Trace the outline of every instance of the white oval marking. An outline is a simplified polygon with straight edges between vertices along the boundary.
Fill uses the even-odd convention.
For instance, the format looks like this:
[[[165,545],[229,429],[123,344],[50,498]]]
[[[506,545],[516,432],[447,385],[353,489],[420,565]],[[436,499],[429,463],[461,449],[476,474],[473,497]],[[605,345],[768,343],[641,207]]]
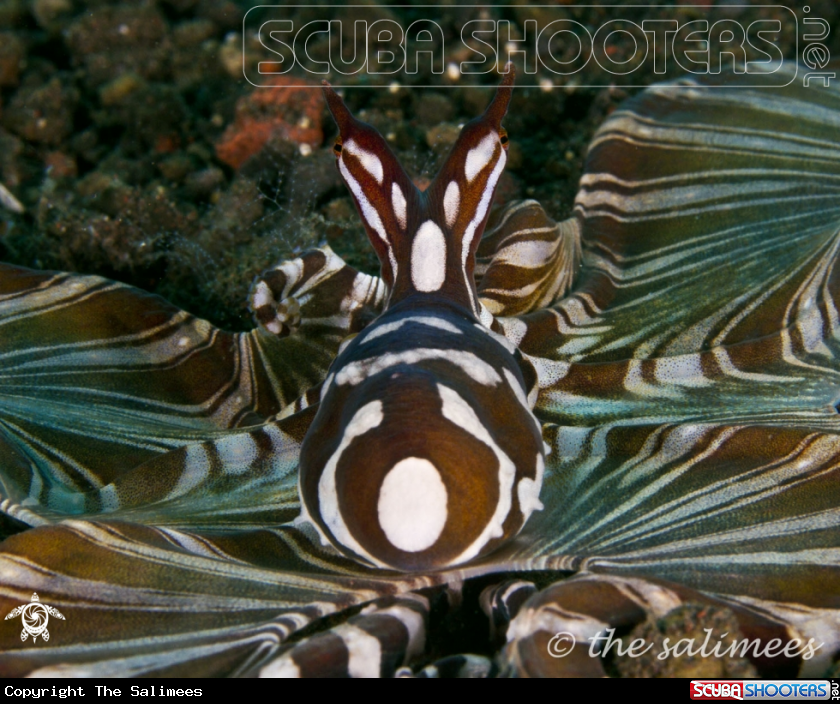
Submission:
[[[441,535],[447,519],[447,492],[437,468],[427,459],[409,457],[397,463],[387,474],[380,489],[378,508],[379,523],[388,539],[395,547],[408,552],[418,552],[431,547]]]
[[[392,208],[401,228],[405,231],[407,224],[407,201],[401,189],[395,181],[392,185],[391,199],[392,201]]]
[[[411,266],[411,275],[413,284],[418,291],[425,292],[431,292],[439,290],[444,282],[446,274],[446,243],[443,232],[433,221],[429,220],[421,225],[416,234],[412,243]]]
[[[446,223],[448,227],[452,227],[458,215],[460,204],[460,190],[456,181],[451,181],[448,185],[444,195],[443,204]]]
[[[219,441],[215,444],[215,448],[222,465],[222,473],[237,475],[247,472],[259,457],[259,448],[250,433],[237,436],[233,436]]]
[[[465,175],[468,182],[471,182],[483,168],[489,164],[494,154],[500,138],[496,132],[491,132],[480,141],[478,145],[469,151],[465,163]]]
[[[384,173],[382,163],[375,154],[360,147],[354,140],[350,139],[343,145],[343,150],[356,157],[359,161],[363,169],[371,175],[381,185],[383,181]]]

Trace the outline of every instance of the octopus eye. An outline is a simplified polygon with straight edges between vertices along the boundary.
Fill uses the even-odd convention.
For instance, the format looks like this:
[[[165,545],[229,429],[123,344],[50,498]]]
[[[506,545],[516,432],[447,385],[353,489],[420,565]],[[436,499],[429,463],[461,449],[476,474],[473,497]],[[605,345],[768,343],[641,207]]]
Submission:
[[[340,156],[342,152],[342,144],[340,140],[337,140],[334,145],[333,147],[333,151],[336,156]]]
[[[509,143],[509,139],[506,130],[503,128],[501,128],[500,133],[500,142],[503,148],[507,150]]]

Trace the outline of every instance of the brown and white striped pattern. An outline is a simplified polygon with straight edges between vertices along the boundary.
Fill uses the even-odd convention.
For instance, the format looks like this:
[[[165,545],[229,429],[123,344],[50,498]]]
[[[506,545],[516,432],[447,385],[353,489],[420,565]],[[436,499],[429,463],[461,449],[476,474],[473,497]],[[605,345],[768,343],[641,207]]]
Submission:
[[[426,628],[428,616],[428,600],[419,595],[408,594],[400,598],[383,599],[366,606],[359,615],[352,617],[339,626],[301,641],[260,670],[259,677],[298,678],[332,677],[339,678],[370,678],[393,677],[400,667],[423,653],[425,646]]]
[[[348,334],[347,285],[301,276],[297,292],[278,282],[271,292],[277,307],[293,297],[301,308],[299,328],[282,339],[263,330],[237,336],[225,334],[154,297],[95,278],[0,268],[0,473],[4,530],[19,531],[0,546],[0,614],[29,600],[33,590],[67,617],[45,647],[23,647],[17,628],[0,629],[0,674],[251,675],[270,665],[303,627],[312,640],[378,599],[504,574],[527,582],[536,570],[584,571],[581,576],[545,589],[519,610],[508,631],[507,664],[521,675],[555,672],[544,651],[556,627],[588,637],[606,627],[658,616],[675,604],[702,603],[731,608],[745,633],[761,638],[811,636],[824,643],[819,660],[754,663],[766,675],[816,675],[838,652],[840,600],[840,444],[836,288],[840,98],[835,88],[737,89],[687,82],[681,87],[653,87],[611,115],[594,140],[576,208],[584,257],[567,296],[548,306],[490,322],[516,350],[513,354],[549,446],[539,510],[518,536],[490,555],[455,568],[401,575],[366,567],[340,554],[300,520],[297,484],[300,446],[315,415],[342,337]],[[444,185],[440,194],[440,229],[462,215],[466,200]],[[408,190],[386,193],[398,229],[417,212]],[[564,673],[600,674],[603,663],[586,655],[560,662]],[[513,267],[510,288],[500,281],[492,287],[516,297],[528,267]],[[503,223],[494,237],[501,243],[520,238]],[[371,185],[380,172],[365,154]],[[348,346],[364,347],[364,330]],[[273,418],[286,407],[300,412]],[[412,345],[422,324],[405,341]]]
[[[256,322],[271,334],[283,337],[296,332],[307,336],[307,330],[301,329],[301,325],[317,328],[334,328],[336,337],[342,340],[348,335],[359,331],[365,322],[365,315],[376,315],[383,306],[387,292],[383,279],[358,272],[350,267],[326,245],[264,272],[254,281],[250,295],[250,305]]]
[[[579,269],[581,256],[580,222],[574,217],[561,223],[555,223],[536,201],[522,201],[513,203],[491,215],[487,230],[478,248],[475,274],[477,279],[479,297],[484,306],[495,316],[516,316],[551,306],[571,288]]]
[[[661,619],[685,604],[712,606],[732,610],[741,632],[733,639],[721,641],[723,634],[697,629],[697,633],[714,635],[713,639],[693,637],[692,648],[699,651],[705,645],[710,658],[737,655],[749,657],[760,673],[786,672],[788,676],[812,677],[821,675],[830,664],[830,655],[840,644],[836,638],[826,641],[826,634],[836,630],[840,624],[836,611],[803,608],[796,616],[780,605],[764,601],[713,598],[677,584],[628,577],[582,574],[550,586],[531,597],[522,607],[508,629],[508,642],[503,653],[503,668],[510,677],[606,677],[602,657],[616,648],[607,644],[646,619]],[[685,655],[685,648],[672,647],[660,653],[659,657]],[[656,644],[644,642],[641,649]]]

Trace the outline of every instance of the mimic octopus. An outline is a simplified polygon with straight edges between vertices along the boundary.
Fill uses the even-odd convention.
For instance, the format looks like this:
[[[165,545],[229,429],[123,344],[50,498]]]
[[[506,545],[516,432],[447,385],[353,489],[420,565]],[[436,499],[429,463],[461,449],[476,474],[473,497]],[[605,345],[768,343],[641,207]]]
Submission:
[[[840,91],[778,82],[778,75],[751,76],[751,88],[717,79],[683,80],[651,87],[611,114],[593,139],[572,216],[557,224],[532,200],[490,210],[509,140],[502,124],[514,86],[511,66],[484,114],[466,125],[442,168],[425,192],[417,190],[377,131],[356,119],[328,84],[323,91],[339,130],[335,160],[382,265],[380,277],[359,273],[325,246],[262,273],[251,290],[256,330],[228,334],[154,296],[102,278],[0,265],[0,481],[5,542],[0,545],[0,613],[38,596],[64,614],[48,644],[21,643],[13,625],[1,630],[0,674],[19,675],[489,676],[605,675],[609,657],[593,644],[684,608],[725,611],[751,645],[744,653],[760,675],[821,676],[831,669],[840,644],[840,317],[838,309],[840,226]],[[484,631],[482,652],[459,651],[458,618]]]

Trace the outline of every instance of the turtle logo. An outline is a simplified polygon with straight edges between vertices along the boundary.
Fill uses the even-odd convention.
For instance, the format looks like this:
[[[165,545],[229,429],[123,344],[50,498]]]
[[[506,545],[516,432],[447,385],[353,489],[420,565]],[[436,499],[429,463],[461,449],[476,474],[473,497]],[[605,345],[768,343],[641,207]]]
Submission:
[[[33,593],[30,603],[21,605],[13,609],[4,619],[9,620],[20,615],[22,619],[23,629],[21,633],[21,640],[25,642],[31,634],[34,643],[40,635],[46,643],[49,639],[49,634],[47,627],[50,615],[62,620],[66,618],[56,609],[48,605],[41,603],[37,593]]]

